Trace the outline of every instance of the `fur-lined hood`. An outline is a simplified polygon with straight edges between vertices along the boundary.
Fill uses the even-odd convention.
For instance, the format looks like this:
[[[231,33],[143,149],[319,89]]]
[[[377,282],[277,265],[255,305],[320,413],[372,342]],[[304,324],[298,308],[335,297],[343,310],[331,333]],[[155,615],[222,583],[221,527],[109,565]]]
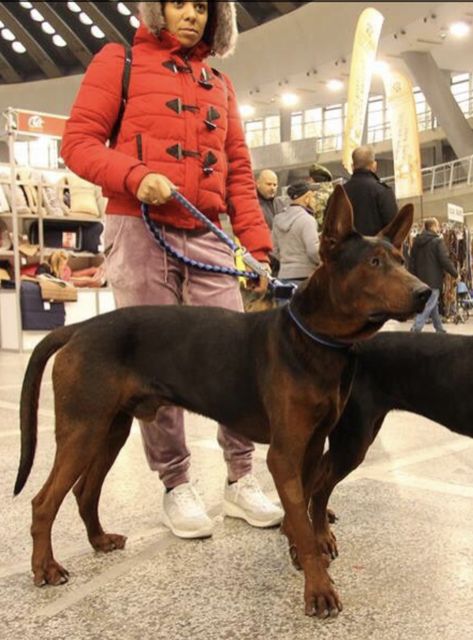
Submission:
[[[235,3],[231,1],[213,1],[216,14],[216,26],[213,33],[208,43],[211,49],[212,53],[220,57],[225,57],[234,52],[238,35]],[[139,11],[141,20],[151,33],[158,35],[165,25],[165,21],[161,2],[158,1],[154,2],[139,2]]]

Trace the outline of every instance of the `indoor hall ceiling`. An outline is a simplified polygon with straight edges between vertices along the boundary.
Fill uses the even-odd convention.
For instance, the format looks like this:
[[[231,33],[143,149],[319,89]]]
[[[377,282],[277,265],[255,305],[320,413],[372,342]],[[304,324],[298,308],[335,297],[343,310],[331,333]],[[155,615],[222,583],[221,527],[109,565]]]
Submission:
[[[106,42],[131,43],[136,28],[130,22],[136,13],[138,2],[119,2],[109,0],[104,2],[0,2],[0,84],[5,84],[50,78],[82,73],[93,55],[99,51]],[[237,2],[238,22],[240,32],[246,31],[296,9],[307,2]]]
[[[416,51],[430,53],[438,67],[448,73],[473,73],[473,2],[451,2],[309,2],[289,15],[269,22],[242,34],[236,54],[218,62],[218,68],[228,74],[237,90],[239,103],[255,109],[254,118],[277,114],[285,92],[297,96],[297,110],[309,109],[318,106],[339,105],[346,101],[353,43],[358,18],[364,9],[372,6],[384,15],[384,21],[376,57],[394,70],[403,72],[416,84],[404,59],[405,52]],[[457,22],[465,22],[470,31],[465,37],[457,38],[448,29]],[[374,75],[371,87],[371,95],[382,95],[384,91],[381,75]]]

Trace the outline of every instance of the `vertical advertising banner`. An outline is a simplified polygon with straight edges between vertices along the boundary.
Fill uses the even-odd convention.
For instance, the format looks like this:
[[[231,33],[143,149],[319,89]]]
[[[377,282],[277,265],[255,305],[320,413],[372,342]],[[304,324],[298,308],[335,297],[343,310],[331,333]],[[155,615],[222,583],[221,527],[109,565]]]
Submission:
[[[423,193],[422,183],[420,151],[417,117],[412,84],[406,76],[398,71],[390,71],[384,75],[384,82],[387,106],[390,118],[395,176],[395,190],[397,199],[419,196]]]
[[[367,8],[361,14],[358,20],[355,34],[350,71],[348,92],[347,116],[344,134],[343,151],[343,165],[350,174],[352,170],[352,161],[351,156],[354,149],[361,145],[365,120],[373,67],[376,57],[379,39],[384,20],[384,16],[374,8]]]

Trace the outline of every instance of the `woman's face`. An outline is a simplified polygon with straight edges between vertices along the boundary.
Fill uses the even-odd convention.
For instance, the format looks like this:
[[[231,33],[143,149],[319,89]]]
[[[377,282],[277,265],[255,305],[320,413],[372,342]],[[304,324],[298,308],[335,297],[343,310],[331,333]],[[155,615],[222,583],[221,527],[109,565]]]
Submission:
[[[175,36],[180,43],[185,48],[192,48],[200,42],[204,34],[208,18],[208,2],[174,2],[166,2],[164,8],[164,15],[166,23],[166,27],[171,34]]]

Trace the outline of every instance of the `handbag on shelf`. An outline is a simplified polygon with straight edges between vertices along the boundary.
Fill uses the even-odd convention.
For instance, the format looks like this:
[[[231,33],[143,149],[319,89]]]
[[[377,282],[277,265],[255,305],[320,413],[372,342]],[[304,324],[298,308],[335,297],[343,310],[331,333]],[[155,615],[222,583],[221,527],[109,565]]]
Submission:
[[[35,283],[39,285],[42,300],[46,302],[72,302],[77,301],[78,297],[77,289],[70,283],[66,282],[47,273],[44,273],[33,276],[23,275],[21,280]]]
[[[20,290],[20,298],[22,326],[23,330],[51,330],[65,324],[65,306],[64,302],[53,302],[47,301],[42,298],[39,282],[28,279],[22,279]]]
[[[64,302],[77,301],[78,297],[77,289],[70,283],[66,282],[48,274],[40,274],[36,278],[41,290],[41,296],[43,300],[53,302]]]
[[[77,215],[82,216],[89,216],[93,218],[101,218],[101,213],[98,201],[98,196],[99,190],[95,185],[81,178],[69,171],[56,185],[59,199],[64,202],[64,196],[67,191],[69,195],[69,206],[65,205],[66,215],[73,216]]]
[[[101,237],[103,230],[103,226],[102,222],[88,221],[60,220],[50,220],[44,219],[43,224],[44,246],[49,248],[62,249],[79,252],[88,252],[96,254],[100,252],[101,248]],[[38,221],[34,220],[30,226],[28,233],[30,244],[38,244],[39,240],[39,236]]]
[[[76,251],[83,251],[83,246],[82,227],[80,223],[75,221],[67,221],[43,220],[43,226],[44,246],[50,248],[61,248]],[[39,244],[39,229],[38,221],[33,221],[29,228],[28,233],[30,244]]]

